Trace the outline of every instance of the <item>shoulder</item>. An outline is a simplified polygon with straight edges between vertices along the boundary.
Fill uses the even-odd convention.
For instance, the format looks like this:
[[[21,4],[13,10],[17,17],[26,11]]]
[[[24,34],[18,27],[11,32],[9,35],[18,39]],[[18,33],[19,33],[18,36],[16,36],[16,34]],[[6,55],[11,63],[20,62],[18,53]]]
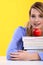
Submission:
[[[25,31],[27,29],[24,27],[20,26],[15,30],[20,31]]]
[[[26,28],[21,26],[20,25],[17,29],[16,27],[15,33],[17,33],[21,34],[21,33],[25,35],[26,31]]]

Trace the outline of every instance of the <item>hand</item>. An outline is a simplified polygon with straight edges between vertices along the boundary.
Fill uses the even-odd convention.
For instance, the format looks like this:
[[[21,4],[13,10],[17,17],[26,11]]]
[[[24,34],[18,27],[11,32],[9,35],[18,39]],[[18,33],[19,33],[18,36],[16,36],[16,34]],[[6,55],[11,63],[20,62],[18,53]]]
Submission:
[[[11,56],[10,60],[28,60],[28,56],[29,56],[28,52],[20,50],[19,51],[14,53],[10,53],[10,58]]]
[[[26,51],[19,50],[19,51],[14,53],[10,53],[10,60],[15,60],[13,61],[20,60],[26,61],[31,60],[39,60],[40,59],[38,53],[34,52],[36,53],[32,53],[32,54]]]

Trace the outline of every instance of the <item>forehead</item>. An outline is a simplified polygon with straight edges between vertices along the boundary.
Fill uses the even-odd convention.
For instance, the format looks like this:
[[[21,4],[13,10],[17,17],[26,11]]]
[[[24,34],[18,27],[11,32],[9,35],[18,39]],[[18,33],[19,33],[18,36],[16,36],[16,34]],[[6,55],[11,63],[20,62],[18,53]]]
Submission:
[[[31,10],[31,14],[42,14],[42,12],[38,9],[32,8]]]

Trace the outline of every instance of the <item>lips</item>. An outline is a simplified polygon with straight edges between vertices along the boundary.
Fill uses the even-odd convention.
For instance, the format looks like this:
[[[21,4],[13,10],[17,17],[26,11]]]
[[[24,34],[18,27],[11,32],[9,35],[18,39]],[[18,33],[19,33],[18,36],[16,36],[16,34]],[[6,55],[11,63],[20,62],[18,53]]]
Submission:
[[[37,26],[41,24],[41,22],[37,22],[39,23],[34,23],[35,26]]]

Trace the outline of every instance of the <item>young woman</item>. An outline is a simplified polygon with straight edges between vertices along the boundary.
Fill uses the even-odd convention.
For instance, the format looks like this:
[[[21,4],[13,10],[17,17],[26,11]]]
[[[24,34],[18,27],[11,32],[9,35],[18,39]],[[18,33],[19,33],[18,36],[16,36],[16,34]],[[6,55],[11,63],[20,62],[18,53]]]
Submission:
[[[33,53],[25,51],[24,50],[22,38],[24,36],[35,36],[33,35],[33,31],[35,28],[39,28],[40,29],[42,34],[40,35],[43,36],[43,3],[41,2],[37,2],[33,4],[30,9],[29,14],[30,18],[30,22],[28,22],[26,27],[24,27],[24,28],[20,26],[20,27],[17,28],[15,32],[11,42],[8,49],[7,54],[7,59],[10,60],[15,60],[13,61],[18,60],[43,60],[43,52],[33,52]]]

